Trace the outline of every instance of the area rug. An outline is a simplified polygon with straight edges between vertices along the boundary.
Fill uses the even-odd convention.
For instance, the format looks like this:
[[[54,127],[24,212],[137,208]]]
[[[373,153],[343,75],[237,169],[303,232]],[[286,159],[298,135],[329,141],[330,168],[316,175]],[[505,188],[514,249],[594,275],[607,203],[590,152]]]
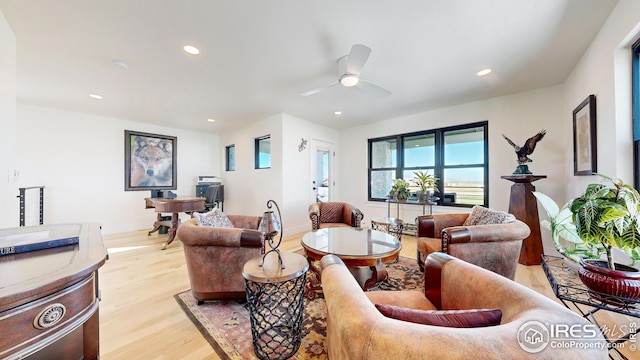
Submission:
[[[248,304],[235,301],[216,301],[208,302],[198,306],[189,289],[174,296],[176,300],[187,315],[211,345],[221,359],[257,359],[253,349],[249,316]],[[299,350],[291,359],[297,360],[308,359],[328,359],[325,347],[326,333],[326,304],[323,298],[320,296],[312,300],[305,299],[303,321],[302,340]],[[391,290],[424,289],[423,276],[419,270],[415,259],[400,257],[398,262],[387,266],[389,278],[371,290]]]

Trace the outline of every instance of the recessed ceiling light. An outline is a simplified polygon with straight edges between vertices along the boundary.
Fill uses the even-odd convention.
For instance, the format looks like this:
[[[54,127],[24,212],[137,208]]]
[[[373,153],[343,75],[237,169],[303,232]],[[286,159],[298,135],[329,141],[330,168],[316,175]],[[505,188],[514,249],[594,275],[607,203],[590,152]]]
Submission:
[[[492,72],[492,69],[488,68],[487,69],[483,69],[477,72],[476,75],[479,76],[483,76],[487,75]]]
[[[188,53],[194,55],[196,55],[200,53],[199,49],[198,49],[195,47],[190,45],[186,45],[185,47],[184,45],[184,50]]]
[[[341,115],[342,113],[342,111],[335,111],[334,114],[337,115]]]
[[[103,97],[99,95],[95,94],[89,94],[89,98],[90,96],[91,98],[100,100],[104,98]]]
[[[207,121],[211,122],[215,122],[217,120],[210,118],[208,118]]]

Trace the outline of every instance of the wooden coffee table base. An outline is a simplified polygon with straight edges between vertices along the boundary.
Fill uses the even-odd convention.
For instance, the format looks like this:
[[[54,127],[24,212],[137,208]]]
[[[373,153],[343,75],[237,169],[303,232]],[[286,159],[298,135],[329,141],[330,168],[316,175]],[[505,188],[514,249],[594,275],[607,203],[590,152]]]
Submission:
[[[362,287],[366,292],[376,284],[387,279],[388,275],[385,263],[390,262],[398,258],[399,250],[398,252],[382,258],[374,259],[365,259],[341,258],[345,264],[352,272]],[[317,265],[319,261],[325,254],[318,254],[305,249],[305,255],[309,263],[309,269],[312,273],[307,284],[306,290],[308,299],[312,299],[316,297],[318,293],[322,292],[321,275],[321,270]],[[371,276],[362,283],[362,282],[354,272],[361,271],[357,268],[366,268],[371,272]]]
[[[324,228],[307,233],[302,238],[301,243],[311,271],[307,288],[307,297],[312,298],[322,291],[321,276],[321,270],[318,263],[325,255],[332,254],[339,257],[350,270],[362,288],[366,291],[376,284],[388,278],[388,274],[385,264],[397,260],[402,247],[398,238],[384,232],[368,229],[345,227],[335,227],[331,228]]]

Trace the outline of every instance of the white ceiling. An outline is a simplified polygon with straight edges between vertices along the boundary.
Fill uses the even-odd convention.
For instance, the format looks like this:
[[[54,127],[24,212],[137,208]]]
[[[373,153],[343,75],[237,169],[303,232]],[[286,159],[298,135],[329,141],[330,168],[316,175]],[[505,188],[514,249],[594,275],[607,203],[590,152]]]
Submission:
[[[0,0],[0,8],[17,38],[17,94],[18,102],[213,133],[221,133],[282,112],[340,129],[447,106],[563,83],[615,5],[616,0],[317,0]],[[337,60],[348,53],[355,43],[367,45],[373,50],[361,76],[392,91],[392,96],[381,98],[356,88],[335,87],[308,97],[300,96],[302,92],[338,80]],[[186,54],[181,47],[187,44],[196,45],[202,52],[196,56]],[[128,70],[121,70],[111,64],[115,58],[128,63]],[[474,73],[486,67],[494,69],[490,75],[478,78]],[[89,93],[103,95],[103,101],[89,98]],[[336,109],[344,112],[339,117],[333,114]]]

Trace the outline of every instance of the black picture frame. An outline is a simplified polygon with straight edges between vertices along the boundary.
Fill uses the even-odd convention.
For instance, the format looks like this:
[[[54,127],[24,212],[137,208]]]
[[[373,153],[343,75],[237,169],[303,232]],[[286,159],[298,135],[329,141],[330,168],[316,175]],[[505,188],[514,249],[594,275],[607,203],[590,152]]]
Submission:
[[[177,189],[177,137],[125,130],[124,137],[124,183],[125,191],[154,190],[173,190]]]
[[[597,144],[596,121],[596,100],[595,95],[591,94],[580,105],[573,110],[573,135],[574,169],[574,175],[579,176],[592,175],[597,172]]]

